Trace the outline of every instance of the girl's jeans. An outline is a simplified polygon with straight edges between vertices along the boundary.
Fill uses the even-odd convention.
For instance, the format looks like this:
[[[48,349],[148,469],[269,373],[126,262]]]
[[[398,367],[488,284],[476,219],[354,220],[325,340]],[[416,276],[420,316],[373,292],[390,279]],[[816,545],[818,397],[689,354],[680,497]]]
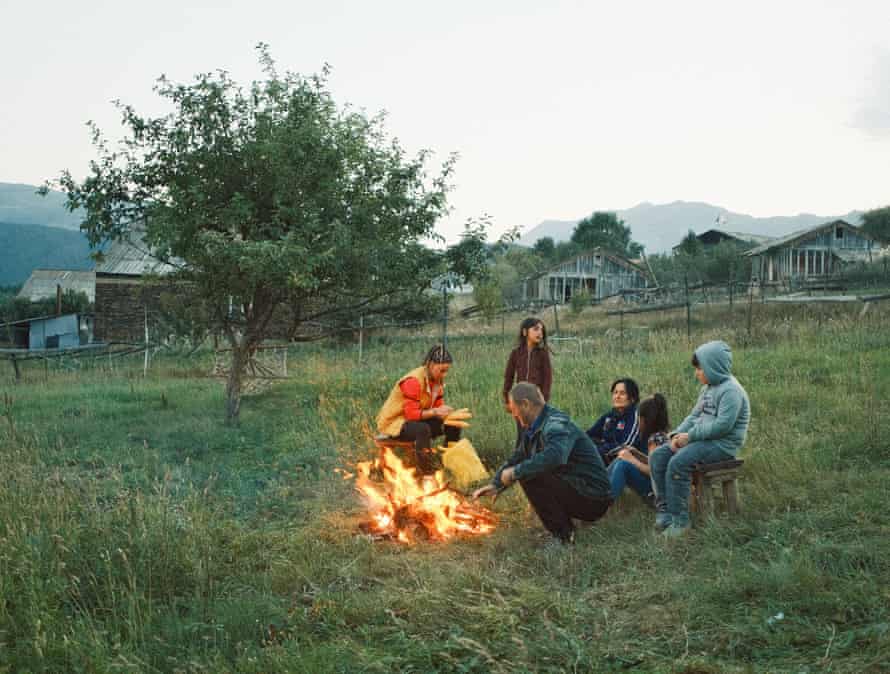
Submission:
[[[683,527],[689,524],[688,503],[693,465],[699,463],[714,463],[735,458],[706,440],[691,443],[676,452],[672,452],[669,444],[662,445],[650,453],[651,482],[659,509],[666,506],[666,510],[671,516],[671,521],[674,525]]]
[[[610,464],[607,471],[610,480],[612,496],[616,500],[621,494],[626,486],[630,487],[644,499],[652,490],[650,478],[630,462],[618,459]]]

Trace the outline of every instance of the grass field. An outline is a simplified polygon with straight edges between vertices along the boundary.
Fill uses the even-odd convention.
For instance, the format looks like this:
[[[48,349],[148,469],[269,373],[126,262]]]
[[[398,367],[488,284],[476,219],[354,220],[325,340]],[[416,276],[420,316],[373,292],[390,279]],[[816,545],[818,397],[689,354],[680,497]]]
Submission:
[[[372,454],[366,428],[397,375],[415,365],[431,338],[372,338],[359,368],[354,345],[296,347],[290,352],[290,379],[245,399],[239,428],[224,428],[223,386],[202,376],[210,369],[209,353],[190,361],[161,355],[143,380],[140,362],[68,372],[31,367],[17,386],[6,364],[0,387],[0,672],[242,672],[412,671],[881,672],[890,670],[890,525],[886,516],[890,473],[890,308],[877,305],[860,321],[851,308],[766,307],[760,307],[749,334],[743,306],[699,312],[694,342],[721,337],[735,346],[735,372],[750,393],[754,416],[746,448],[741,516],[698,520],[690,538],[667,545],[652,532],[652,514],[627,494],[599,524],[581,529],[575,549],[555,554],[541,550],[538,524],[517,489],[498,500],[499,528],[486,538],[409,546],[370,541],[357,533],[361,503],[334,469]],[[608,407],[608,383],[617,376],[634,375],[644,392],[665,392],[678,423],[696,396],[683,315],[640,317],[621,326],[590,311],[565,320],[563,329],[589,337],[580,350],[563,343],[556,349],[553,401],[585,427]],[[515,430],[500,404],[501,375],[517,321],[480,330],[456,325],[448,399],[476,413],[468,435],[489,466],[504,459]]]

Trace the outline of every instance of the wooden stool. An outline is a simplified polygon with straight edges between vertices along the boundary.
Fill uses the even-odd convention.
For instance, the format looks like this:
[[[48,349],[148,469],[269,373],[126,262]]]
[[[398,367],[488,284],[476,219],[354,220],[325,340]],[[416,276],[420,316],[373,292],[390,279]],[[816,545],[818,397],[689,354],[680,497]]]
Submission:
[[[376,434],[373,439],[375,444],[378,448],[400,448],[413,450],[415,444],[413,440],[400,440],[391,436],[383,434]]]
[[[713,511],[712,487],[716,484],[721,484],[726,509],[729,514],[733,515],[739,513],[737,482],[744,460],[734,459],[721,462],[705,464],[697,464],[693,465],[692,482],[694,496],[690,504],[692,508],[702,514],[707,514]]]

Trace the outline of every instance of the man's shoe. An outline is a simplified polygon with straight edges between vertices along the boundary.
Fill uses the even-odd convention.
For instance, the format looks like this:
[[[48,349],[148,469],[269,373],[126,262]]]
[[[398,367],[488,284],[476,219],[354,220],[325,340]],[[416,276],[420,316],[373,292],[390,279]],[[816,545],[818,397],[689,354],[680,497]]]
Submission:
[[[657,510],[657,506],[655,496],[652,491],[643,498],[644,502],[649,508],[653,510]]]
[[[686,536],[691,530],[690,525],[686,524],[686,526],[673,523],[663,530],[662,535],[665,539],[678,539]]]
[[[655,529],[658,531],[663,531],[672,525],[672,515],[667,512],[657,512],[655,520]]]

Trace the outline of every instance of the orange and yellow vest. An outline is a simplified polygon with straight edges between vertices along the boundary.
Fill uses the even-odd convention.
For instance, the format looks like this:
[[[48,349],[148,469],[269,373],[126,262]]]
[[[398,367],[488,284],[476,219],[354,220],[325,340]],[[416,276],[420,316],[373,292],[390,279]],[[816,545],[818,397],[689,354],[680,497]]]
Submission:
[[[421,392],[420,404],[422,409],[429,409],[434,402],[430,396],[430,388],[427,377],[427,371],[425,366],[421,366],[404,375],[398,380],[378,413],[376,420],[378,431],[383,434],[394,437],[399,435],[406,420],[404,416],[404,404],[406,399],[399,386],[408,378],[415,378],[420,382]]]

